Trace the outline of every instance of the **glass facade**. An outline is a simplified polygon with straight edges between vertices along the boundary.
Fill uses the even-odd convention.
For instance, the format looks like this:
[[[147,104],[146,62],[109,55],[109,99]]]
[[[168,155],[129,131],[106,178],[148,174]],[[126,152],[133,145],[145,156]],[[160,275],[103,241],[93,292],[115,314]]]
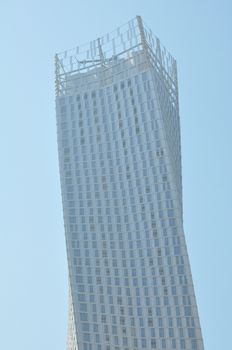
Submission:
[[[139,16],[127,24],[87,45],[56,55],[56,95],[57,128],[62,195],[70,284],[68,350],[100,350],[203,349],[203,344],[187,251],[183,230],[180,135],[176,62],[146,27]]]

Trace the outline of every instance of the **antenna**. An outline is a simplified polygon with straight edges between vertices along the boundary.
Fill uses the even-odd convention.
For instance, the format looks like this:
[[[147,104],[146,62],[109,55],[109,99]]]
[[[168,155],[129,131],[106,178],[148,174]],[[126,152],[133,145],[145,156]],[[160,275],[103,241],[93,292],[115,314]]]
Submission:
[[[101,63],[101,64],[103,67],[106,60],[104,56],[100,40],[100,38],[97,38],[97,40],[99,55],[100,59],[86,60],[78,61],[77,59],[78,63],[82,64],[89,63],[99,63],[97,62]],[[107,61],[111,61],[111,59],[107,59]]]

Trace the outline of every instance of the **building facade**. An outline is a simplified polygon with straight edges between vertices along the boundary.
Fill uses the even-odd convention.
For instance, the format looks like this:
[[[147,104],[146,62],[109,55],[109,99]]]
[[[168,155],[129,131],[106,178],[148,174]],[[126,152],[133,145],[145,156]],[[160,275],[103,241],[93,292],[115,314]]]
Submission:
[[[112,32],[85,45],[56,55],[56,104],[59,159],[70,288],[67,350],[100,350],[203,349],[203,344],[196,302],[183,229],[182,204],[181,155],[176,62],[138,16],[131,21]]]

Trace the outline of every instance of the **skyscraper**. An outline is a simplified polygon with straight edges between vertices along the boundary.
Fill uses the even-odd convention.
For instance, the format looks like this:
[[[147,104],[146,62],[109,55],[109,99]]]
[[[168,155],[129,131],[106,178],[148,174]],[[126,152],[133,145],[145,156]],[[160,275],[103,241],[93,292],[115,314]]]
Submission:
[[[85,45],[56,55],[56,103],[59,158],[70,289],[69,310],[68,350],[99,350],[204,349],[183,229],[182,204],[181,155],[176,62],[144,24],[138,15],[136,18],[112,32]]]

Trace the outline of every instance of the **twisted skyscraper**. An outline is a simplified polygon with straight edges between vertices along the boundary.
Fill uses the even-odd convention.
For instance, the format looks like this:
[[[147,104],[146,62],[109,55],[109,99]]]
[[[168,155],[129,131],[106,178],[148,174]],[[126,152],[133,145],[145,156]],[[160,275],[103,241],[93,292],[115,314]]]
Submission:
[[[99,350],[204,349],[183,229],[182,207],[181,155],[176,62],[138,17],[127,24],[87,45],[70,50],[56,56],[56,107],[60,171],[70,286],[68,350]]]

